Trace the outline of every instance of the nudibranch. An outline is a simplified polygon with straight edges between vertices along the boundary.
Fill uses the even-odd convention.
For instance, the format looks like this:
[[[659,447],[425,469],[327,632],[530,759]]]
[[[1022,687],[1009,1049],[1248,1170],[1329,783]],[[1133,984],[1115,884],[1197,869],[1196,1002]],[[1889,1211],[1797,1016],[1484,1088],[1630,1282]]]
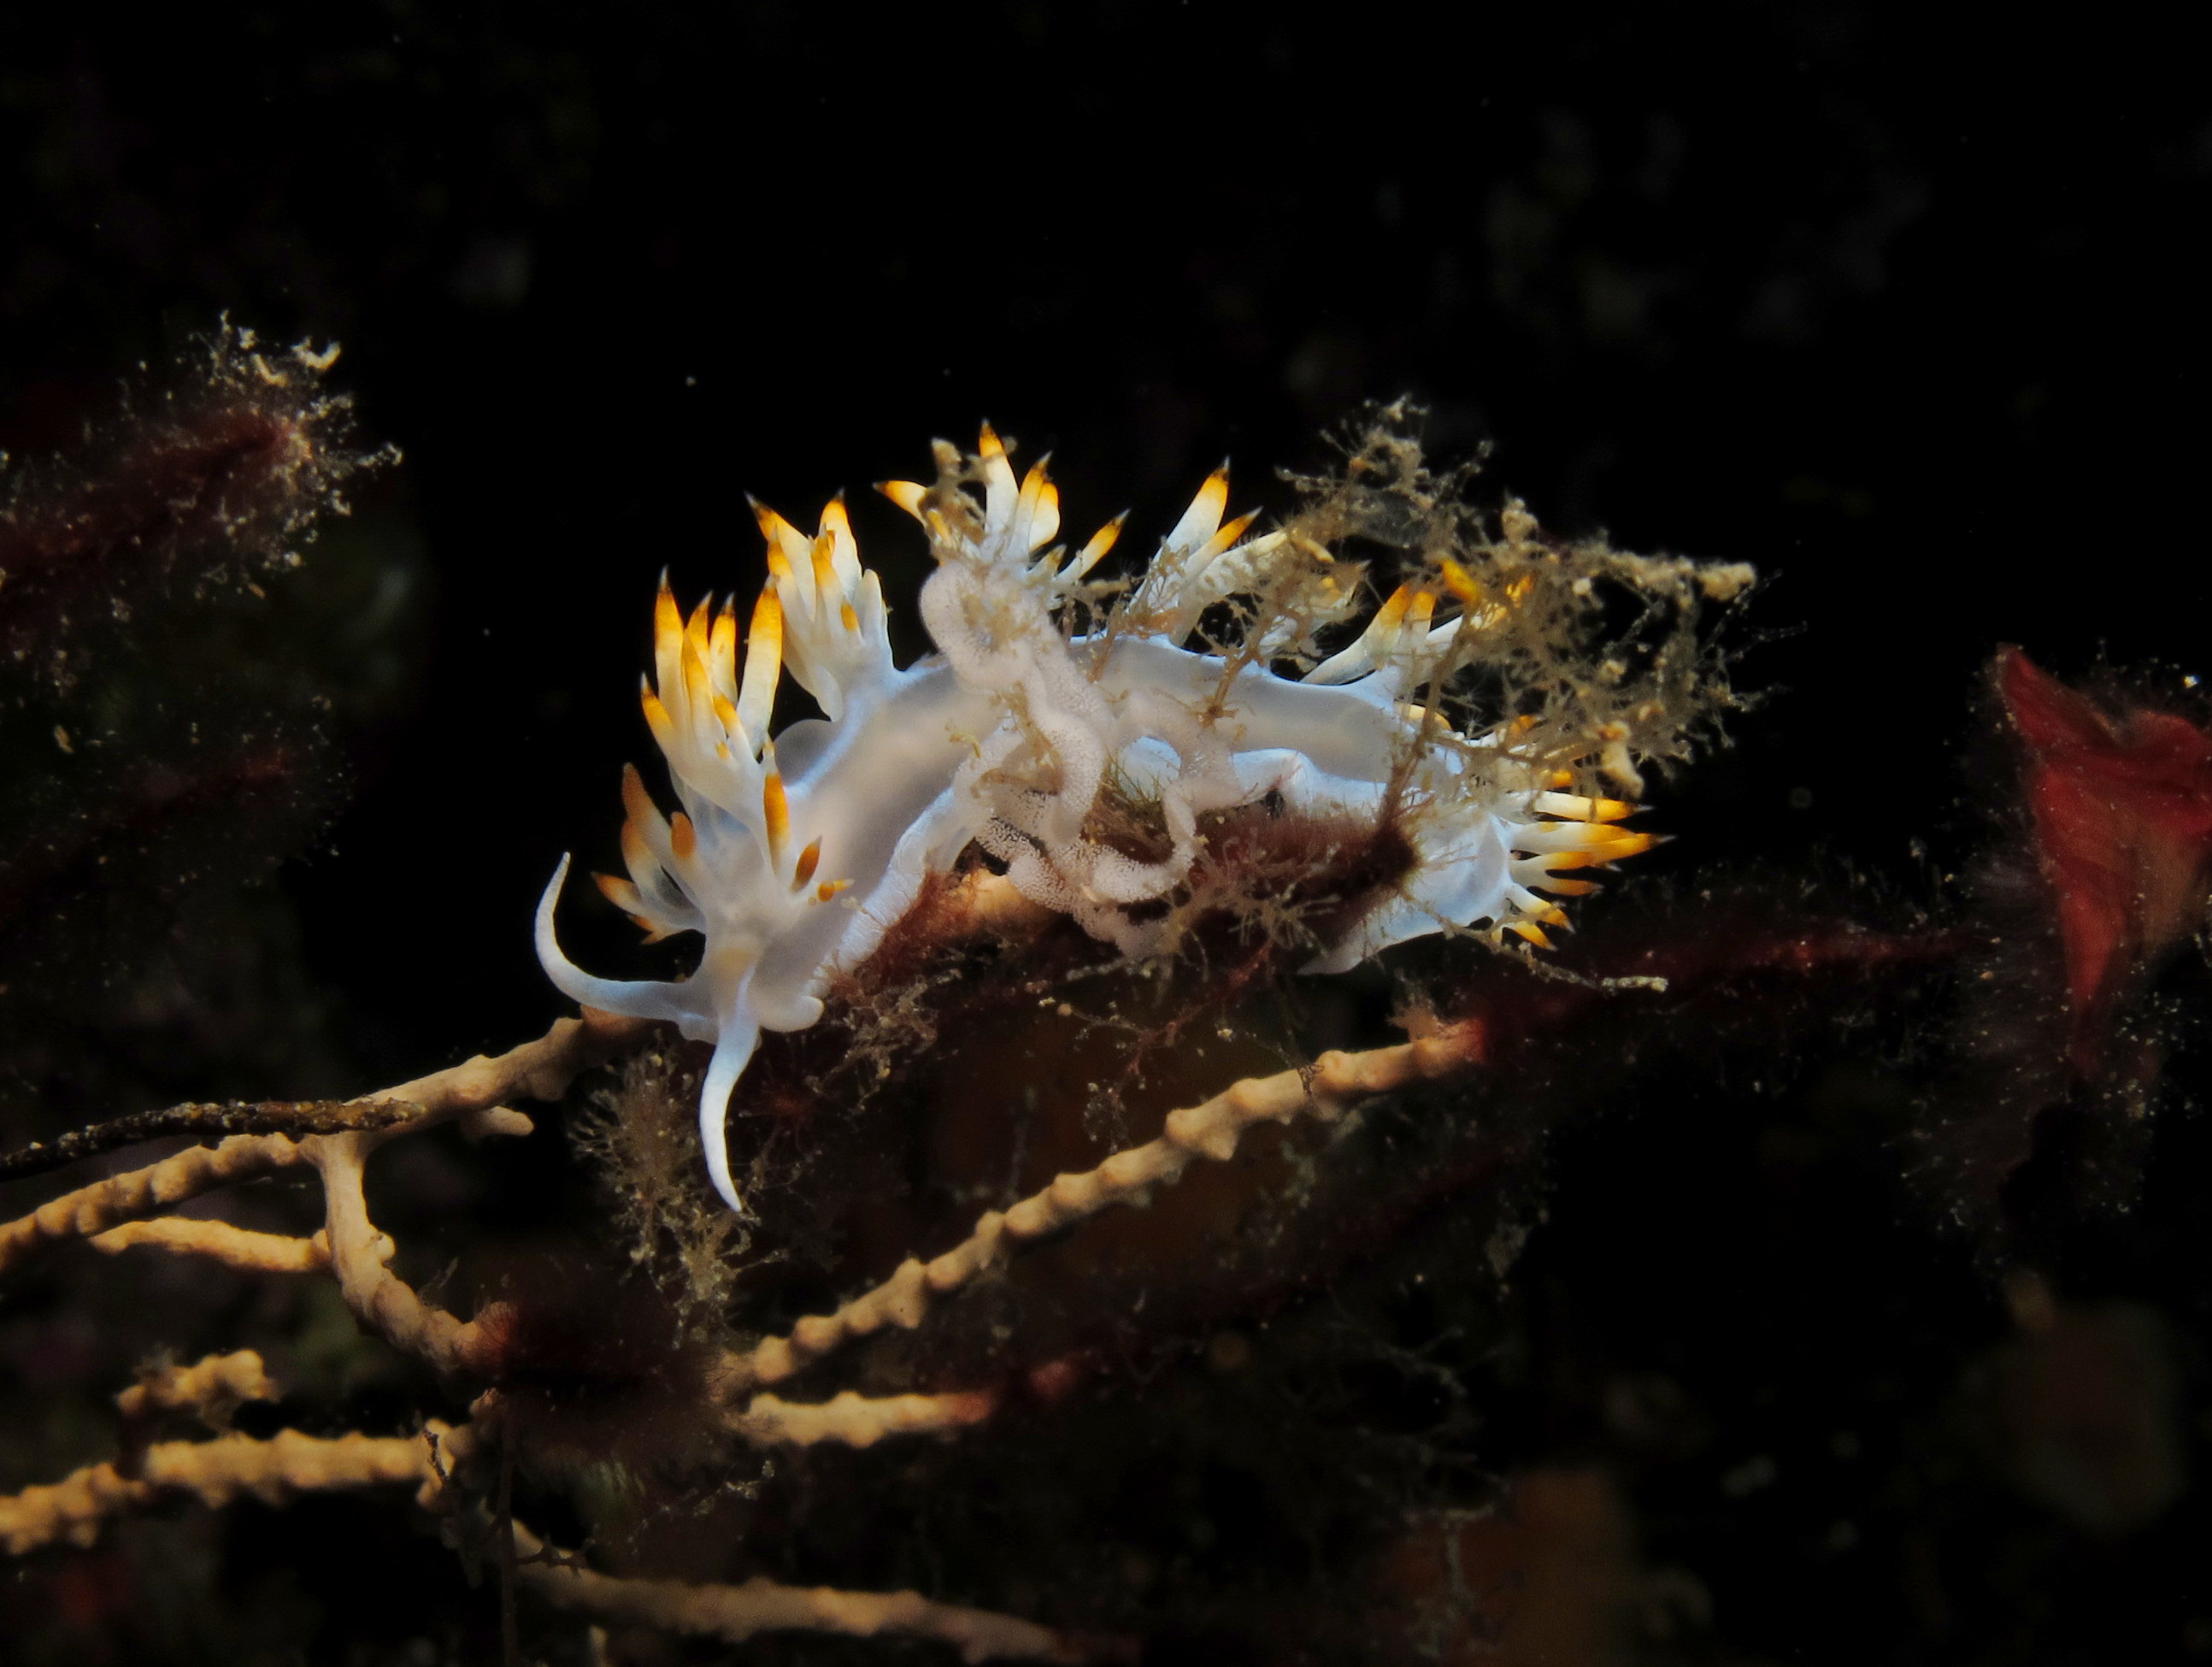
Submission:
[[[939,441],[937,483],[888,482],[880,490],[926,528],[938,566],[921,590],[921,616],[937,651],[903,669],[893,662],[878,575],[862,566],[842,496],[829,503],[811,538],[757,504],[769,576],[741,635],[734,599],[682,612],[664,579],[655,609],[655,666],[641,701],[681,808],[664,817],[634,767],[623,772],[625,878],[599,876],[600,889],[653,939],[697,932],[704,942],[696,971],[677,982],[621,982],[586,975],[558,946],[553,917],[569,863],[564,856],[537,910],[537,951],[553,983],[579,1003],[667,1022],[714,1049],[700,1101],[701,1135],[715,1188],[741,1210],[726,1152],[726,1108],[763,1030],[803,1030],[820,1017],[829,980],[866,957],[924,886],[977,846],[1020,892],[1134,958],[1162,951],[1163,911],[1203,846],[1202,818],[1268,798],[1286,814],[1401,820],[1416,857],[1402,883],[1310,960],[1308,971],[1339,971],[1418,934],[1479,926],[1542,944],[1564,916],[1549,897],[1593,889],[1565,874],[1644,851],[1653,837],[1617,826],[1631,803],[1563,792],[1573,776],[1516,749],[1512,723],[1478,733],[1443,718],[1441,685],[1482,656],[1485,639],[1515,608],[1510,583],[1495,595],[1449,557],[1394,593],[1350,644],[1323,658],[1311,639],[1357,601],[1359,571],[1291,526],[1251,537],[1252,514],[1226,520],[1227,465],[1207,479],[1143,573],[1097,624],[1092,571],[1118,537],[1119,517],[1073,553],[1059,543],[1059,496],[1042,462],[1019,478],[988,426],[973,458]],[[1094,836],[1093,812],[1108,782],[1156,803],[1167,851],[1136,857]],[[823,714],[768,734],[781,670],[787,668]],[[1201,620],[1241,604],[1247,628],[1238,644],[1188,646]]]

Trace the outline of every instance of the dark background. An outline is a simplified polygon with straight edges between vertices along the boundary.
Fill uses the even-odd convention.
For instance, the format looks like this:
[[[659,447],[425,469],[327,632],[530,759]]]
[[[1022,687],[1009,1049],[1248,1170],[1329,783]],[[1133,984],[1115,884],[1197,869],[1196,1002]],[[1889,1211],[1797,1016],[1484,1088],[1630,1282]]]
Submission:
[[[1140,549],[1226,452],[1240,503],[1287,502],[1272,468],[1322,462],[1319,434],[1367,399],[1418,395],[1442,454],[1495,442],[1489,480],[1570,534],[1607,530],[1622,546],[1754,563],[1771,577],[1741,633],[1742,685],[1768,693],[1723,752],[1663,785],[1655,819],[1680,836],[1646,873],[1858,873],[1896,894],[1938,900],[2002,785],[1980,773],[1984,666],[2008,641],[2067,678],[2113,666],[2170,701],[2202,660],[2206,228],[2212,153],[2202,41],[2163,11],[2080,13],[2047,33],[2012,15],[1811,4],[1297,10],[1135,3],[913,9],[893,21],[797,5],[16,9],[0,25],[0,447],[30,457],[62,447],[224,314],[276,341],[338,339],[363,436],[404,450],[254,616],[285,672],[256,698],[313,715],[327,744],[289,817],[235,837],[276,876],[249,906],[271,944],[251,976],[288,994],[233,1023],[187,964],[161,1014],[121,1013],[102,1035],[151,1054],[189,1009],[196,1048],[130,1077],[148,1096],[351,1091],[535,1032],[560,1007],[530,953],[528,915],[560,851],[612,859],[619,764],[650,751],[635,702],[655,576],[751,595],[763,571],[745,491],[805,523],[842,486],[912,649],[920,538],[865,484],[924,469],[931,435],[970,440],[981,417],[1054,459],[1073,531],[1130,506]],[[1826,1660],[1834,1626],[1767,1602],[1752,1553],[1740,1577],[1699,1564],[1747,1646]],[[89,695],[21,688],[8,723],[100,735]],[[622,923],[579,900],[566,928],[579,960],[614,970],[630,952]],[[1875,1603],[1856,1647],[1884,1658],[1904,1627],[1955,1640],[1901,1598]],[[2166,1588],[2145,1651],[2212,1646],[2212,1628]],[[1905,1278],[1923,1242],[1893,1200],[1882,1278]],[[2118,1580],[2130,1559],[2100,1549],[2077,1576]],[[93,984],[124,977],[89,945]],[[1841,1249],[1819,1277],[1850,1288]]]
[[[1317,461],[1316,434],[1364,399],[1411,392],[1431,403],[1437,450],[1497,442],[1492,479],[1569,532],[1606,528],[1625,546],[1754,562],[1776,577],[1755,619],[1793,636],[1746,660],[1745,682],[1784,689],[1722,764],[1669,794],[1733,855],[1840,843],[1886,862],[1943,822],[1957,745],[1990,645],[2017,640],[2061,672],[2194,654],[2207,586],[2196,545],[2208,327],[2199,244],[2212,186],[2212,131],[2194,40],[2110,15],[2062,34],[1837,5],[1472,9],[1450,27],[1388,9],[1314,14],[1136,5],[1000,6],[865,23],[793,7],[191,9],[106,21],[74,8],[13,17],[0,76],[7,204],[0,313],[0,430],[30,452],[108,404],[116,378],[228,313],[272,339],[339,339],[367,435],[399,443],[407,461],[363,496],[387,544],[412,545],[410,681],[347,745],[356,790],[327,841],[286,873],[320,970],[422,1056],[516,1033],[546,1009],[522,923],[559,850],[611,855],[616,765],[646,745],[633,700],[655,575],[750,595],[761,570],[745,490],[808,522],[829,492],[924,468],[929,436],[969,437],[982,417],[1055,459],[1073,526],[1130,507],[1156,535],[1216,459],[1234,456],[1239,501],[1281,502],[1271,469]],[[910,597],[919,541],[878,502],[856,511],[895,604]]]

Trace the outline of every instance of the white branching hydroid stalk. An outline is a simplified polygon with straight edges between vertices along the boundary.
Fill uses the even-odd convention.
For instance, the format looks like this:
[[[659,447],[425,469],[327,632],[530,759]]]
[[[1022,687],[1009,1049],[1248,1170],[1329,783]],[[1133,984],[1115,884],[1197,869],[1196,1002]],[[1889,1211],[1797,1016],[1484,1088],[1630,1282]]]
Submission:
[[[816,1022],[830,976],[860,964],[917,897],[927,875],[949,872],[971,844],[994,858],[1019,891],[1134,958],[1174,948],[1173,901],[1206,846],[1205,818],[1266,800],[1283,815],[1398,828],[1413,853],[1405,877],[1315,954],[1308,970],[1338,971],[1415,935],[1481,925],[1541,944],[1562,913],[1545,895],[1590,889],[1561,873],[1640,853],[1653,837],[1613,826],[1632,805],[1559,792],[1577,777],[1525,740],[1534,719],[1467,732],[1443,714],[1454,676],[1480,666],[1534,577],[1486,587],[1459,562],[1443,556],[1389,597],[1352,644],[1323,658],[1313,639],[1352,611],[1361,571],[1293,526],[1248,539],[1252,514],[1226,521],[1227,469],[1213,474],[1100,629],[1078,629],[1105,589],[1089,577],[1121,528],[1113,521],[1072,555],[1058,543],[1059,498],[1041,463],[1019,478],[988,426],[972,459],[939,441],[935,484],[889,483],[881,490],[924,525],[939,566],[921,591],[921,614],[939,653],[902,670],[891,660],[878,577],[862,567],[842,499],[830,503],[812,538],[757,506],[770,575],[747,625],[741,672],[735,605],[682,614],[664,579],[656,611],[656,666],[642,702],[682,808],[664,818],[634,770],[624,772],[626,879],[600,876],[600,888],[653,938],[697,931],[705,945],[697,971],[679,982],[615,982],[583,973],[559,949],[553,925],[567,858],[538,907],[537,948],[552,982],[574,1000],[617,1013],[674,1022],[687,1037],[715,1044],[700,1105],[702,1138],[717,1189],[736,1208],[724,1129],[730,1095],[764,1030],[798,1031]],[[1096,817],[1109,790],[1155,807],[1165,850],[1139,857],[1098,837]],[[780,669],[787,668],[824,714],[767,735]],[[1614,777],[1633,783],[1627,724],[1593,725],[1583,753],[1609,749]],[[1203,618],[1228,611],[1243,621],[1234,643],[1187,647]]]

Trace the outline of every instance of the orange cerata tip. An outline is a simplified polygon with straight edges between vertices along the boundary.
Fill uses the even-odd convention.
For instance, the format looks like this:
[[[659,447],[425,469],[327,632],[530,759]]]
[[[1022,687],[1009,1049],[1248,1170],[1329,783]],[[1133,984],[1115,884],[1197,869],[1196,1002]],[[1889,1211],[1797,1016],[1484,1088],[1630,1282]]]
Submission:
[[[918,520],[921,517],[927,489],[917,483],[901,480],[887,480],[876,484],[876,490],[907,513]]]
[[[708,700],[710,693],[710,682],[705,661],[693,636],[688,631],[682,643],[680,657],[681,679],[686,704],[694,707]]]
[[[1534,797],[1531,807],[1545,814],[1588,822],[1607,823],[1618,821],[1635,813],[1639,806],[1625,800],[1589,797],[1547,791]]]
[[[763,830],[768,842],[771,861],[779,865],[789,837],[789,812],[785,784],[776,767],[772,743],[764,749],[764,775],[762,791]]]
[[[1603,866],[1612,859],[1606,855],[1586,850],[1565,850],[1540,853],[1522,859],[1515,865],[1516,868],[1526,865],[1529,871],[1547,874],[1560,871]]]
[[[671,845],[678,859],[687,860],[693,856],[696,849],[696,830],[689,817],[680,811],[674,813],[670,821]]]
[[[795,865],[792,885],[794,891],[804,888],[811,879],[817,868],[822,849],[822,840],[818,836],[805,848]]]
[[[1224,508],[1228,499],[1230,479],[1230,462],[1225,459],[1201,484],[1194,502],[1206,504],[1216,515]]]
[[[1467,609],[1472,610],[1480,605],[1481,598],[1480,586],[1461,563],[1447,557],[1440,563],[1441,578],[1448,592]]]
[[[1222,526],[1201,549],[1199,559],[1204,560],[1212,558],[1235,547],[1258,518],[1259,511],[1255,509],[1232,520]]]
[[[1558,895],[1568,897],[1578,897],[1594,894],[1603,889],[1597,882],[1560,879],[1546,875],[1537,881],[1545,890]]]
[[[784,550],[784,533],[793,532],[777,512],[748,494],[747,500],[766,542],[766,561],[772,579],[787,581],[794,575]]]
[[[1050,460],[1048,453],[1029,469],[1021,481],[1017,499],[1016,514],[1018,518],[1026,519],[1033,515],[1041,499],[1049,484],[1046,471]]]
[[[673,755],[681,748],[674,721],[665,705],[654,691],[641,681],[641,704],[650,729],[665,755]]]
[[[1084,545],[1069,569],[1069,578],[1080,578],[1090,571],[1115,545],[1129,513],[1125,510],[1101,526]]]
[[[1596,848],[1602,861],[1608,863],[1639,855],[1650,850],[1661,843],[1661,836],[1653,833],[1607,830],[1616,833],[1618,837]]]
[[[617,908],[635,917],[643,910],[645,905],[636,886],[630,879],[596,872],[592,877],[603,896]]]
[[[741,684],[735,709],[749,744],[756,745],[765,738],[781,671],[783,635],[783,611],[773,582],[762,590],[750,622]]]
[[[667,574],[664,569],[655,602],[654,620],[654,633],[657,652],[672,652],[684,629],[683,618],[671,588]]]

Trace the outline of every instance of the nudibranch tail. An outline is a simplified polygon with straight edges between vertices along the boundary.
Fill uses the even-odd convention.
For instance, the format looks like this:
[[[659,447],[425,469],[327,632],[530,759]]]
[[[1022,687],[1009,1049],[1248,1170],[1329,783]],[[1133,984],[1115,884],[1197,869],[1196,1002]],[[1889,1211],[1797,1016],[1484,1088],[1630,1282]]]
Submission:
[[[604,981],[568,962],[552,930],[566,858],[538,910],[538,952],[557,988],[592,1007],[666,1019],[715,1049],[701,1099],[701,1133],[717,1191],[735,1208],[724,1118],[761,1031],[812,1025],[832,979],[860,966],[935,875],[980,849],[1022,895],[1133,958],[1175,951],[1220,817],[1258,813],[1388,837],[1404,869],[1370,879],[1307,950],[1307,971],[1340,970],[1413,937],[1470,928],[1543,946],[1567,920],[1557,900],[1595,889],[1566,873],[1607,867],[1650,849],[1655,837],[1620,826],[1636,805],[1594,792],[1604,777],[1638,791],[1635,757],[1680,757],[1708,683],[1694,636],[1638,645],[1595,641],[1601,585],[1641,593],[1646,619],[1741,593],[1751,574],[1547,542],[1518,504],[1508,504],[1496,538],[1386,423],[1336,482],[1304,482],[1310,502],[1277,529],[1254,536],[1256,513],[1231,515],[1228,465],[1209,475],[1146,567],[1095,627],[1108,588],[1089,578],[1122,530],[1117,515],[1068,556],[1058,493],[1042,461],[1017,476],[1006,442],[986,424],[972,458],[936,441],[934,483],[884,482],[879,490],[924,527],[936,563],[920,603],[936,653],[904,669],[892,661],[879,580],[862,563],[842,495],[825,506],[813,536],[756,502],[769,571],[740,641],[735,599],[682,611],[665,577],[653,606],[653,671],[640,697],[678,804],[665,816],[635,770],[623,772],[623,877],[599,876],[599,889],[653,939],[696,931],[705,940],[698,970],[678,983]],[[1347,644],[1334,637],[1363,591],[1357,540],[1404,551],[1402,581]],[[785,668],[823,714],[768,733]],[[1108,801],[1140,806],[1141,840],[1104,825]],[[1465,672],[1496,703],[1487,721],[1471,722]]]

